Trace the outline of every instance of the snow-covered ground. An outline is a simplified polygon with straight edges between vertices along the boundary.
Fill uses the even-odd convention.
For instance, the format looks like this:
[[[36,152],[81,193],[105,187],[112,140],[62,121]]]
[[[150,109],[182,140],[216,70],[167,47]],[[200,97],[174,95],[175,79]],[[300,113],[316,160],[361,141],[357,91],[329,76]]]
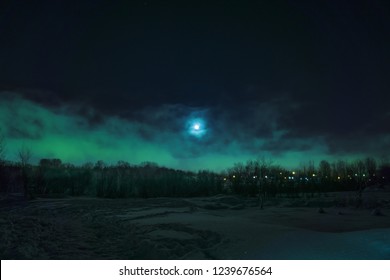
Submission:
[[[339,207],[335,201],[340,194],[318,198],[285,199],[267,203],[263,211],[256,206],[256,199],[230,196],[220,196],[204,198],[166,198],[117,200],[86,198],[40,199],[26,203],[8,203],[2,199],[0,210],[0,259],[288,259],[390,259],[390,211],[387,197],[389,193],[378,195],[382,200],[381,215],[372,215],[372,208]],[[323,205],[326,213],[319,213],[319,208],[313,205]]]

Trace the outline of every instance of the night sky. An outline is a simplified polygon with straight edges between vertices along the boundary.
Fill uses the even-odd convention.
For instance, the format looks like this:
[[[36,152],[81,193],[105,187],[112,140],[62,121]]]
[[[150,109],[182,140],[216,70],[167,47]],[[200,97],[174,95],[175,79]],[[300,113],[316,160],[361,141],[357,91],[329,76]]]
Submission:
[[[99,160],[112,163],[122,160],[135,164],[148,161],[175,168],[194,170],[202,169],[221,170],[241,161],[263,157],[271,159],[278,164],[288,167],[312,160],[317,164],[322,159],[335,160],[371,156],[379,158],[389,156],[390,149],[390,1],[359,1],[148,1],[51,1],[0,1],[0,129],[6,140],[8,160],[16,160],[16,151],[23,146],[31,148],[35,161],[47,157],[57,157],[75,164]]]

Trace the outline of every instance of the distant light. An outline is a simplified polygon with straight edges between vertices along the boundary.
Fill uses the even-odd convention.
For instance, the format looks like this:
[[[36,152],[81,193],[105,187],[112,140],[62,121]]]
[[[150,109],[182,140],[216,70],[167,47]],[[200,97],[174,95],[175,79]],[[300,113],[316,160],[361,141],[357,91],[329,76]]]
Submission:
[[[195,130],[199,130],[200,129],[200,125],[199,124],[195,124],[194,127]]]
[[[268,177],[266,174],[265,178],[267,179]]]
[[[364,177],[367,175],[363,174],[363,178]]]
[[[313,173],[312,176],[315,177],[317,175]]]
[[[233,179],[234,178],[237,176],[233,175]]]
[[[338,176],[338,180],[342,179],[340,178],[342,177]]]
[[[295,175],[295,171],[292,171],[292,174]]]
[[[224,181],[228,180],[226,179],[228,178],[224,178]]]
[[[280,175],[282,175],[282,172],[280,172]]]
[[[257,178],[255,177],[257,176],[253,176],[253,179]]]
[[[355,173],[355,176],[357,176],[359,175]]]

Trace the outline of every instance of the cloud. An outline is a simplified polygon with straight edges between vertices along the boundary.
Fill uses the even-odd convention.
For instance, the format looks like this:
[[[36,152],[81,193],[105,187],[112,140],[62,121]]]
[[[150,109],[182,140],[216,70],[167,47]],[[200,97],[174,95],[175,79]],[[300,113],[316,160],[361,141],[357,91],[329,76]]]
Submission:
[[[59,157],[66,161],[79,162],[101,159],[110,162],[121,159],[137,162],[156,159],[160,160],[164,163],[172,159],[168,152],[153,143],[142,138],[138,132],[140,124],[136,122],[129,122],[116,117],[106,118],[101,124],[91,126],[87,118],[78,115],[68,106],[53,108],[46,108],[34,102],[16,96],[3,99],[0,106],[0,114],[2,121],[1,128],[7,139],[9,149],[15,154],[18,147],[24,145],[29,146],[37,157]]]
[[[381,148],[389,147],[389,135],[372,127],[373,135],[379,136],[374,143],[371,135],[360,134],[361,138],[356,138],[349,141],[342,135],[338,137],[331,131],[311,133],[300,122],[300,111],[305,108],[287,96],[257,103],[253,101],[245,107],[239,106],[235,109],[223,105],[211,107],[193,107],[180,104],[165,104],[158,106],[149,106],[128,112],[125,117],[105,113],[85,104],[59,103],[48,106],[36,101],[30,100],[15,92],[0,92],[0,117],[2,121],[0,128],[5,135],[10,159],[15,159],[16,152],[22,146],[31,147],[36,160],[47,157],[56,157],[68,162],[79,163],[101,159],[108,163],[115,163],[121,159],[135,164],[147,161],[152,161],[169,167],[194,170],[203,169],[219,170],[230,167],[237,162],[241,162],[261,156],[273,159],[276,163],[287,166],[293,166],[303,161],[324,158],[328,159],[333,155],[355,156],[366,153],[379,154]],[[194,137],[188,130],[188,123],[196,119],[203,119],[207,133],[202,137]]]

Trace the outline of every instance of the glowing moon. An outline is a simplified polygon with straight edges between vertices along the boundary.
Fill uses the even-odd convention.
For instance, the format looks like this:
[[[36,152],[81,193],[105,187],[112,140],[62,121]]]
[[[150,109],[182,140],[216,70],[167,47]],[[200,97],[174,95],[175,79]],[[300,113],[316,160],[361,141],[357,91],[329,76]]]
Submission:
[[[194,119],[189,119],[187,123],[187,131],[189,134],[198,138],[201,138],[206,134],[207,130],[205,120],[200,118],[196,118]]]

